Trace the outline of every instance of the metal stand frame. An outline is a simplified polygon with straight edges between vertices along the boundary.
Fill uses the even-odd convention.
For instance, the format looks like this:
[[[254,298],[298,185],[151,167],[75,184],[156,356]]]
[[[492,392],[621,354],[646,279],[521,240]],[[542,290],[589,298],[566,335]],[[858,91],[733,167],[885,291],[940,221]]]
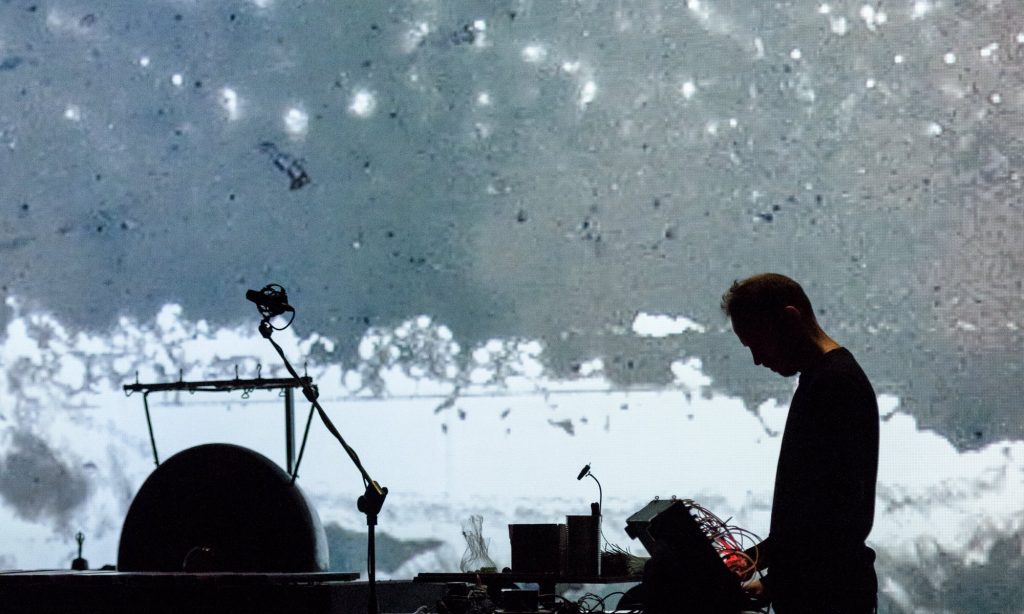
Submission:
[[[190,393],[199,392],[227,392],[239,390],[248,393],[257,390],[284,390],[286,470],[294,484],[308,435],[313,409],[311,408],[297,459],[295,458],[294,399],[294,389],[312,385],[312,378],[307,376],[291,378],[270,378],[240,379],[220,380],[180,381],[169,383],[139,383],[137,375],[135,384],[124,385],[123,389],[127,395],[137,392],[143,392],[143,402],[154,462],[157,467],[160,463],[148,401],[148,397],[151,392],[185,391]]]

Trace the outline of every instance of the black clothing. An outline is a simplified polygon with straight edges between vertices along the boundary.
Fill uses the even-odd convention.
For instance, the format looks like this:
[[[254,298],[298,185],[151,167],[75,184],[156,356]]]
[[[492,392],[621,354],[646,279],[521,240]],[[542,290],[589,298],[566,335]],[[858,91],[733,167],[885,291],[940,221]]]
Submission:
[[[841,347],[826,353],[814,367],[803,371],[790,406],[778,461],[769,535],[759,551],[767,562],[768,575],[763,580],[777,614],[804,613],[873,612],[878,584],[873,567],[874,551],[864,544],[873,524],[879,441],[879,418],[876,396],[868,379],[850,352]]]

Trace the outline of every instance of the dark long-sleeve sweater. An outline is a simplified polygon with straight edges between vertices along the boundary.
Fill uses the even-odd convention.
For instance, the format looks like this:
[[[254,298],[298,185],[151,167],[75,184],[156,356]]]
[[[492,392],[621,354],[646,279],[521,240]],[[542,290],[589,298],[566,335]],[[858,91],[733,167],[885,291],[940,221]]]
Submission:
[[[765,583],[778,611],[785,603],[806,604],[830,598],[836,593],[874,596],[878,588],[873,566],[874,552],[864,544],[873,524],[879,441],[879,418],[876,397],[868,379],[850,352],[840,347],[825,354],[816,365],[803,371],[789,410],[778,461],[769,536],[761,548],[769,569]]]

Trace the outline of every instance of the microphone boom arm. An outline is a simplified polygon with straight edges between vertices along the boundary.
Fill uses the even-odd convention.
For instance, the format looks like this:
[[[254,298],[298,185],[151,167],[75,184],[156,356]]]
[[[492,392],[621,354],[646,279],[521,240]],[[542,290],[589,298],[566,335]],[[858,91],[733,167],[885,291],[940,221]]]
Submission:
[[[360,473],[364,483],[365,493],[357,499],[357,508],[367,516],[368,536],[368,546],[369,614],[378,614],[379,610],[376,593],[375,570],[375,536],[374,528],[377,523],[377,518],[388,492],[387,488],[381,486],[370,477],[355,451],[343,438],[318,401],[318,392],[309,379],[300,377],[288,360],[283,350],[272,337],[274,329],[266,317],[259,324],[259,333],[270,342],[282,360],[289,374],[301,385],[304,395],[316,410],[327,429],[340,443]]]

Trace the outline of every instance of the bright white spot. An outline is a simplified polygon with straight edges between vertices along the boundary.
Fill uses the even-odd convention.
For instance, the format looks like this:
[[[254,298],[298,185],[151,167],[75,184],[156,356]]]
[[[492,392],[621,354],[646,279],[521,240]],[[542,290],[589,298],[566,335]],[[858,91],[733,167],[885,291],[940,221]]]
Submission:
[[[543,350],[543,346],[539,340],[532,340],[531,341],[521,342],[518,345],[520,351],[529,355],[539,355]]]
[[[430,27],[428,23],[424,22],[420,22],[406,32],[402,45],[404,53],[409,53],[420,47],[430,32]]]
[[[594,99],[596,95],[597,89],[596,82],[589,80],[581,87],[579,98],[579,105],[581,109],[585,109]]]
[[[882,11],[878,11],[875,16],[875,20],[877,24],[883,24],[887,22],[887,13]]]
[[[581,376],[588,377],[592,375],[598,374],[604,370],[604,364],[602,358],[595,358],[591,360],[582,362],[579,367],[578,371]]]
[[[472,27],[475,34],[473,41],[473,45],[476,47],[483,47],[490,46],[486,36],[487,25],[485,20],[478,19],[473,22]]]
[[[445,325],[439,325],[436,331],[438,338],[442,340],[449,341],[453,338],[453,334],[450,329]],[[459,353],[456,349],[453,353]]]
[[[826,4],[821,4],[818,9],[819,14],[829,14],[831,13],[831,9],[830,5]]]
[[[989,97],[989,101],[993,104],[997,105],[1001,103],[1002,99],[1001,95],[997,92],[993,92]]]
[[[932,4],[926,0],[916,0],[913,5],[912,12],[912,19],[919,19],[924,17],[932,8]]]
[[[875,88],[876,84],[876,80],[870,78],[866,80],[865,85],[866,89],[871,89]]]
[[[477,96],[476,101],[478,105],[483,106],[489,106],[492,102],[490,94],[487,92],[480,92]]]
[[[797,49],[793,49],[790,53],[790,57],[794,60],[798,60],[802,58],[802,53],[800,49],[796,48]]]
[[[251,0],[252,3],[259,8],[267,8],[272,4],[273,0]]]
[[[705,128],[707,133],[711,135],[718,135],[718,127],[719,125],[717,121],[713,120],[707,123]]]
[[[691,99],[695,95],[696,91],[696,86],[692,80],[683,83],[680,89],[682,94],[685,99]]]
[[[632,330],[637,336],[661,338],[689,331],[701,333],[707,332],[705,327],[683,316],[672,317],[668,315],[650,314],[639,311],[632,325]]]
[[[873,6],[865,4],[860,8],[859,15],[864,22],[867,28],[872,31],[876,31],[877,15],[876,11]]]
[[[174,86],[181,87],[184,81],[183,77],[180,73],[176,73],[171,76],[171,81]]]
[[[735,128],[739,127],[738,126],[738,120],[735,118],[731,118],[730,117],[729,122],[730,127]]]
[[[491,360],[491,354],[485,347],[479,347],[472,351],[472,357],[474,361],[480,364],[485,364]]]
[[[492,135],[493,131],[490,125],[486,123],[480,122],[474,123],[474,130],[478,138],[485,139],[489,138]]]
[[[979,52],[980,56],[986,58],[992,57],[995,51],[998,50],[999,46],[997,42],[993,42],[988,45],[980,49]]]
[[[67,106],[65,110],[63,115],[65,119],[72,121],[77,122],[81,120],[81,111],[79,106],[72,104]]]
[[[898,54],[894,56],[893,60],[895,64],[902,64],[905,62],[905,58],[902,54]]]
[[[65,26],[66,19],[62,13],[56,10],[52,10],[48,12],[46,21],[48,26],[52,29],[61,29]]]
[[[361,118],[365,118],[369,117],[374,113],[376,106],[376,99],[373,93],[367,90],[362,89],[356,91],[351,98],[348,110],[351,114]]]
[[[539,63],[545,60],[547,56],[547,50],[543,45],[536,44],[526,46],[522,49],[521,54],[523,61],[530,63]]]
[[[954,326],[954,328],[965,331],[970,332],[976,331],[978,327],[974,324],[963,320],[957,320]]]
[[[940,136],[943,132],[943,127],[936,122],[930,122],[926,129],[926,133],[930,136]]]
[[[1019,43],[1024,44],[1024,31],[1017,33],[1016,40],[1016,42]]]
[[[712,380],[702,372],[702,362],[699,358],[693,357],[685,360],[679,360],[673,361],[670,365],[670,369],[675,377],[675,383],[686,389],[694,390],[702,388],[711,384]]]
[[[308,114],[304,111],[296,107],[292,107],[286,111],[283,118],[286,130],[292,138],[304,137],[308,131],[308,125],[309,121]]]
[[[763,41],[760,37],[755,37],[754,41],[755,53],[755,59],[761,59],[765,57],[765,49]]]
[[[240,116],[239,99],[237,93],[231,88],[226,87],[221,89],[219,100],[221,106],[227,113],[228,119],[232,121],[237,120]]]
[[[957,56],[952,52],[947,52],[943,57],[944,62],[949,65],[955,64],[957,60]]]
[[[149,57],[147,56],[142,56],[138,61],[140,66],[144,67],[144,68],[149,66],[151,61]]]
[[[581,67],[581,62],[577,61],[572,62],[566,61],[561,66],[562,71],[569,74],[573,74],[579,71]]]
[[[376,350],[376,342],[368,336],[364,336],[359,342],[357,350],[359,357],[364,360],[372,358]]]
[[[687,8],[694,14],[696,18],[702,21],[707,22],[711,20],[711,9],[699,0],[687,0]]]
[[[846,18],[842,16],[837,17],[830,17],[830,25],[832,33],[842,36],[848,32],[848,23]]]

